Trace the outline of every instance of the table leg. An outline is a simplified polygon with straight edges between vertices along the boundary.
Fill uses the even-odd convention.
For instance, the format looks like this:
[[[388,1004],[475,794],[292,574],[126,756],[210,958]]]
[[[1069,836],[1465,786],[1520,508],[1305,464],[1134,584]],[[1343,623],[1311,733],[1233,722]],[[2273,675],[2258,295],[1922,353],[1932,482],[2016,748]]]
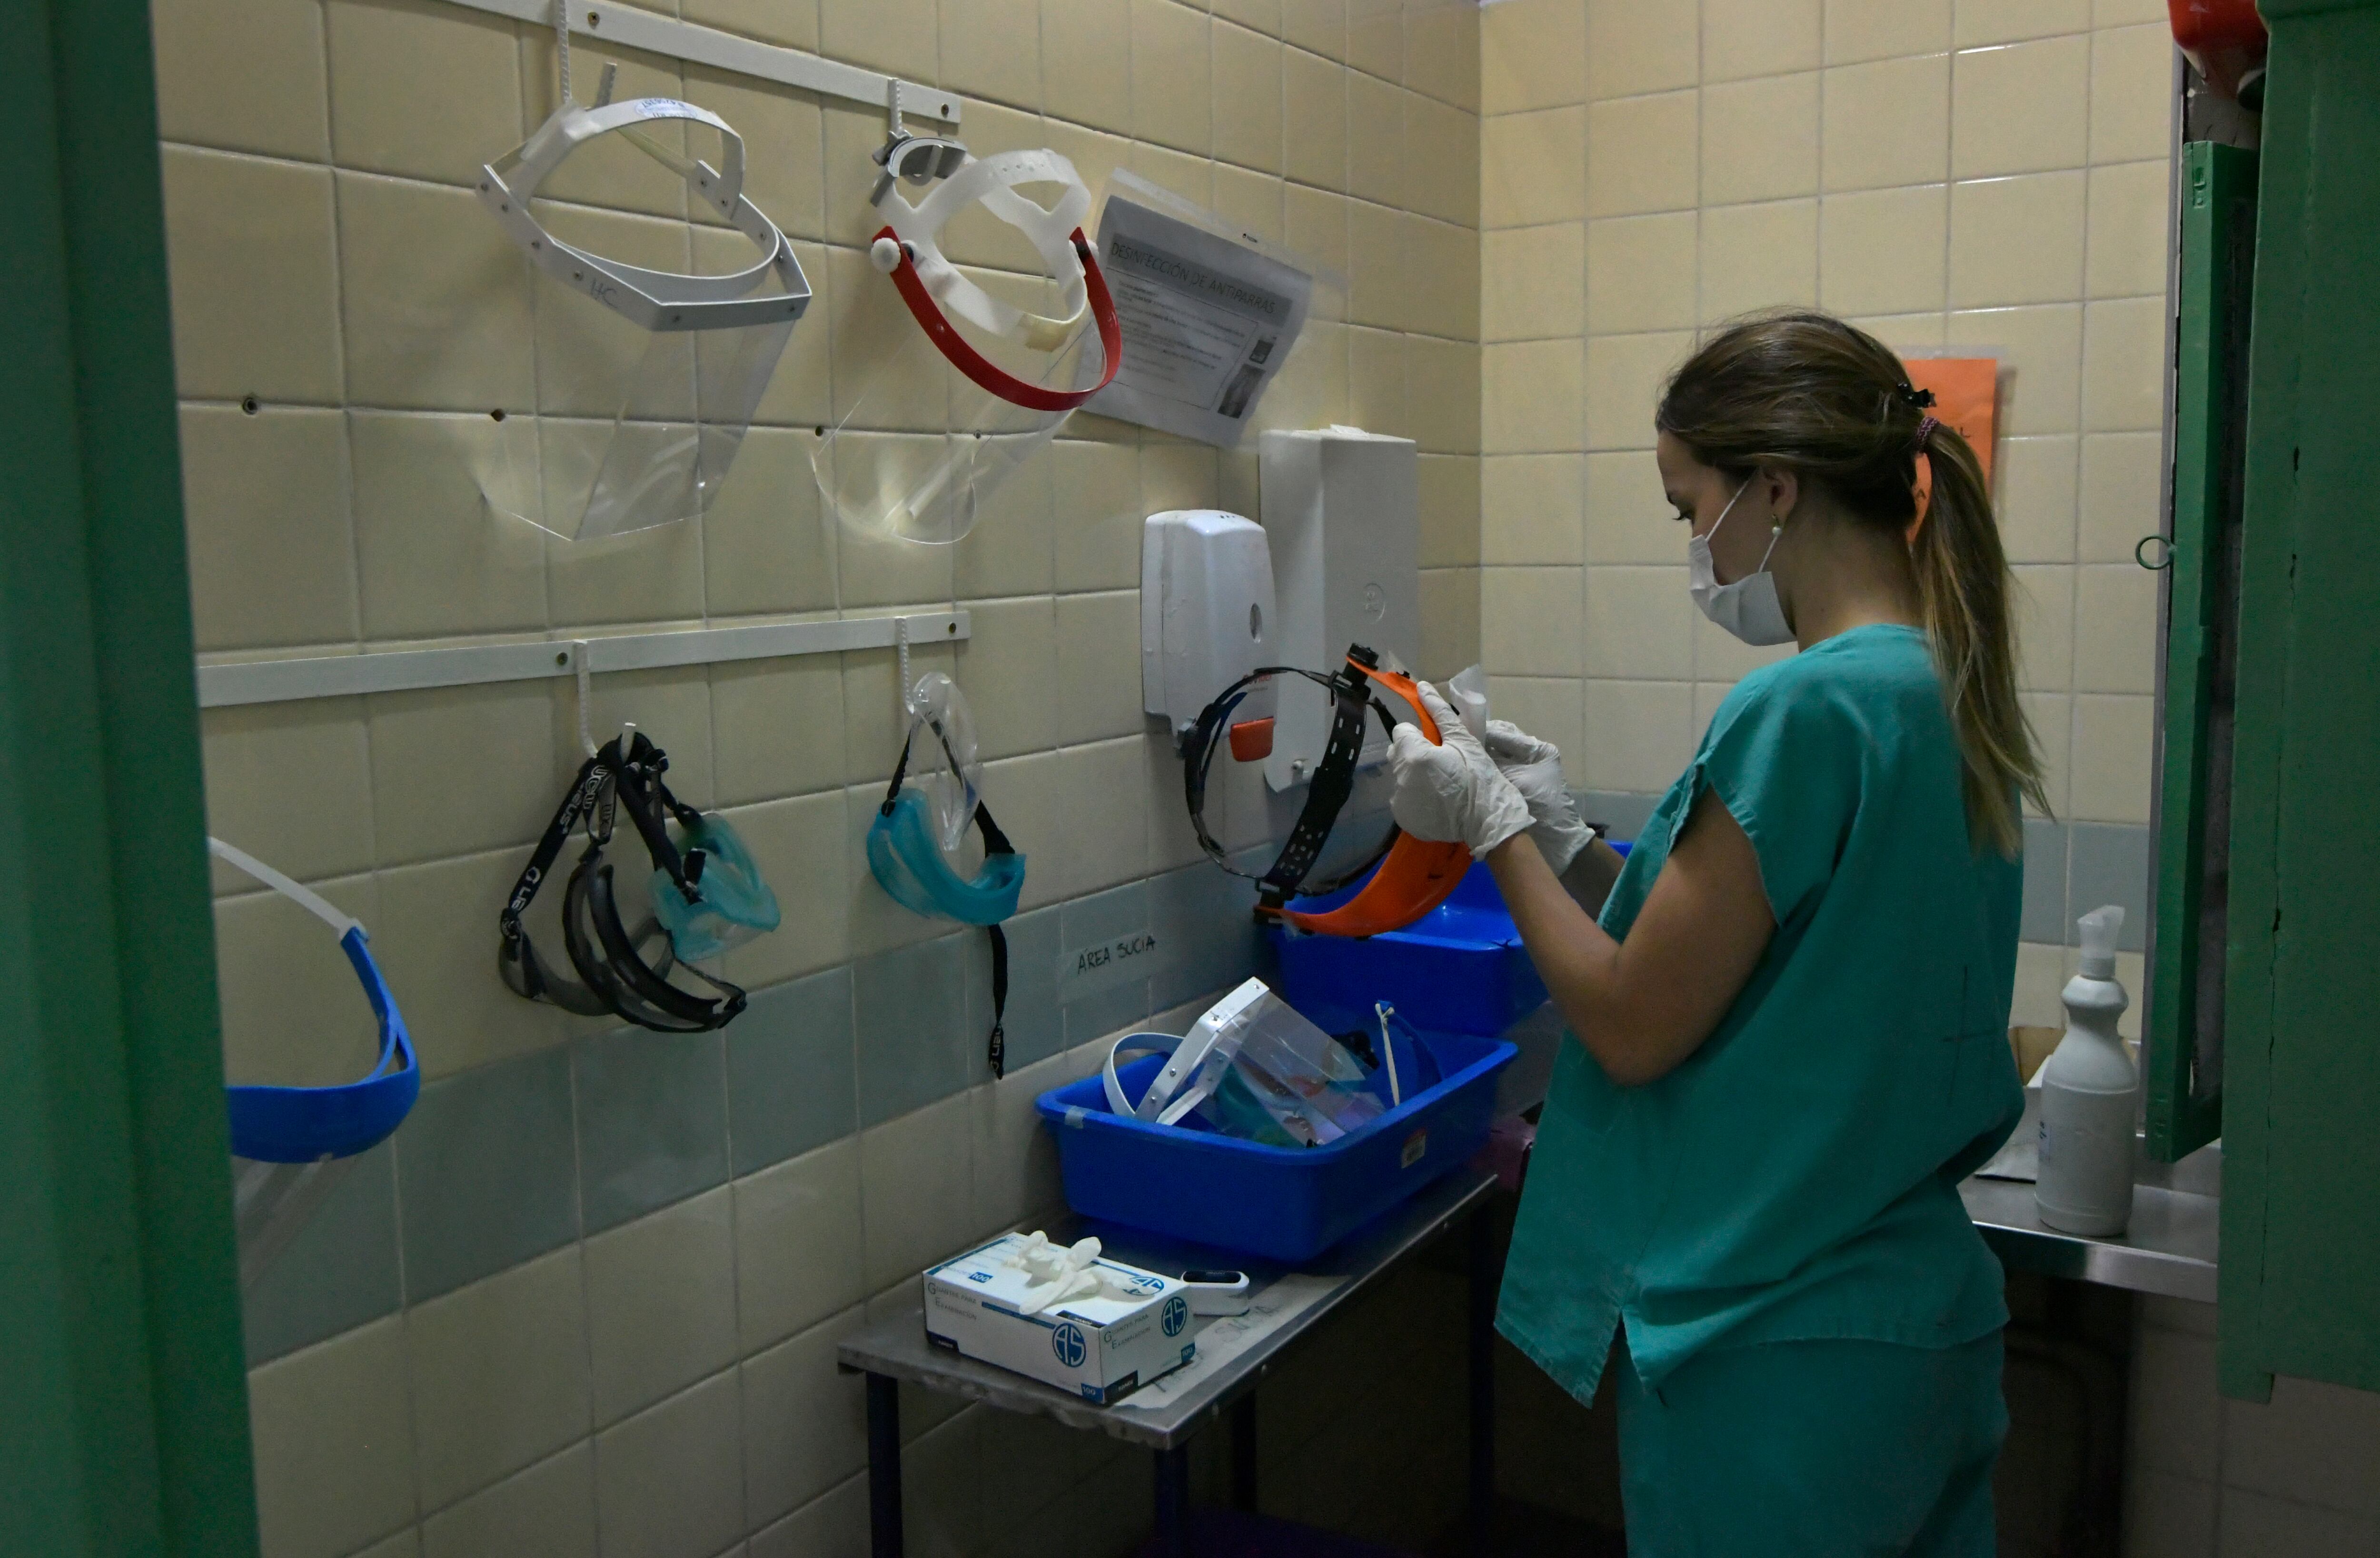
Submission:
[[[1232,1496],[1234,1508],[1253,1514],[1257,1508],[1258,1492],[1257,1431],[1257,1395],[1252,1389],[1232,1405],[1231,1420]]]
[[[895,1377],[870,1372],[866,1375],[871,1558],[902,1558],[905,1552],[898,1386]]]
[[[1491,1227],[1485,1205],[1471,1215],[1467,1233],[1468,1259],[1469,1491],[1471,1539],[1473,1552],[1487,1552],[1495,1499],[1495,1463],[1494,1312],[1499,1285]]]
[[[1156,1526],[1160,1552],[1166,1558],[1189,1558],[1189,1452],[1186,1443],[1155,1452],[1155,1487]]]

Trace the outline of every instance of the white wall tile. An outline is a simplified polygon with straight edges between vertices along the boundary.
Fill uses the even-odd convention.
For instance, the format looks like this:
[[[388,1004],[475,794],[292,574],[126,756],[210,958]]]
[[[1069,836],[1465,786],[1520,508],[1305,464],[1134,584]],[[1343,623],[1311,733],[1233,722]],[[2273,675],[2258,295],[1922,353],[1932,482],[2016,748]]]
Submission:
[[[403,1325],[393,1318],[366,1326],[266,1365],[249,1374],[248,1390],[262,1552],[270,1558],[336,1558],[409,1522],[414,1515],[412,1434],[405,1414],[406,1388]]]

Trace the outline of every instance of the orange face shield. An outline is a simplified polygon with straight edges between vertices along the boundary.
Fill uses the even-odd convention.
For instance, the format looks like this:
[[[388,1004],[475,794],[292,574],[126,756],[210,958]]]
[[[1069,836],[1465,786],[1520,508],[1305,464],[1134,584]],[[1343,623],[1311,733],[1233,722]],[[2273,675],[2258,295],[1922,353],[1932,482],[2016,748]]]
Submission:
[[[1273,866],[1261,878],[1257,913],[1316,934],[1364,937],[1404,927],[1437,907],[1455,889],[1472,863],[1464,844],[1421,841],[1392,829],[1380,850],[1335,881],[1314,885],[1305,881],[1352,790],[1367,714],[1376,714],[1384,729],[1393,729],[1394,716],[1375,688],[1393,695],[1409,709],[1419,730],[1434,743],[1443,739],[1409,675],[1379,669],[1375,653],[1357,644],[1334,677],[1296,668],[1265,667],[1234,683],[1204,709],[1185,745],[1185,801],[1201,846],[1223,868],[1240,876],[1204,825],[1203,805],[1208,767],[1226,736],[1237,760],[1256,760],[1269,751],[1269,720],[1232,727],[1229,718],[1250,688],[1273,674],[1300,675],[1330,689],[1334,696],[1334,715],[1330,739],[1310,785],[1307,802]],[[1294,896],[1327,894],[1377,865],[1378,869],[1349,902],[1324,912],[1301,912],[1286,906]]]

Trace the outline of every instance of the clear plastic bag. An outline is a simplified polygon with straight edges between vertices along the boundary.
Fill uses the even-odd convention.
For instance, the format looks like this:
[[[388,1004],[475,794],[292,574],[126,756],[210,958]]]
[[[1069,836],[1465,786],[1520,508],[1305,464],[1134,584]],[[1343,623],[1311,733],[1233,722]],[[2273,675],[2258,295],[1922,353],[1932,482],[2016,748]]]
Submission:
[[[1368,1074],[1349,1050],[1253,979],[1224,1000],[1238,1007],[1220,1024],[1223,1036],[1207,1064],[1217,1072],[1198,1110],[1199,1118],[1218,1131],[1273,1145],[1305,1147],[1325,1145],[1380,1117],[1387,1106]]]
[[[919,676],[905,701],[912,719],[906,782],[928,798],[940,844],[945,852],[958,851],[979,803],[984,774],[968,703],[952,677],[937,670]]]

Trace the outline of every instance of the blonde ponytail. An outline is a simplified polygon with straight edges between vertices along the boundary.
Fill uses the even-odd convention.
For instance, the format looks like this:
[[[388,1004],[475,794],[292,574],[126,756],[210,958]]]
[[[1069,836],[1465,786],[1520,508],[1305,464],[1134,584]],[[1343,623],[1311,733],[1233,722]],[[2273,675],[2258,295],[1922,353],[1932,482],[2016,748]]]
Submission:
[[[1963,795],[1971,841],[2013,858],[2022,852],[2021,798],[2048,811],[2035,743],[2016,694],[2017,643],[2011,607],[2012,582],[1975,453],[1960,434],[1926,417],[1897,356],[1872,336],[1823,312],[1793,311],[1745,319],[1718,332],[1670,378],[1657,413],[1657,426],[1680,440],[1705,464],[1742,477],[1764,465],[1790,470],[1822,486],[1853,519],[1907,533],[1917,513],[1914,457],[1923,446],[1931,465],[1930,501],[1909,545],[1920,605],[1962,764]]]

